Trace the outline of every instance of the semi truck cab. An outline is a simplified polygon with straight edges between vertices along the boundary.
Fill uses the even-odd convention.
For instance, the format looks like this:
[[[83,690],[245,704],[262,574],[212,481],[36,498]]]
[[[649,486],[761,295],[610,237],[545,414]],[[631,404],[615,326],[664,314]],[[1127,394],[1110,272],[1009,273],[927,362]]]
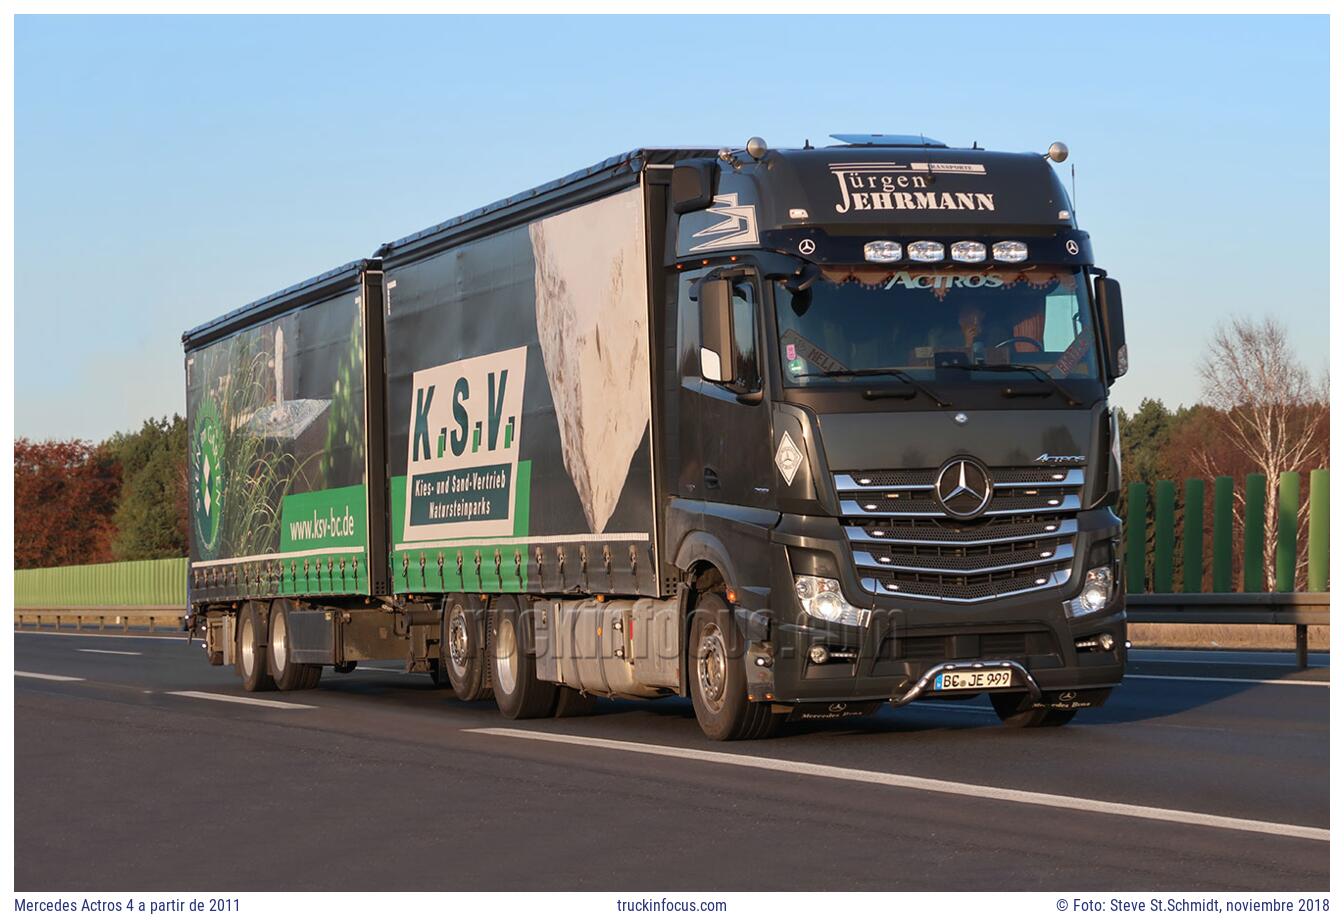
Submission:
[[[1046,156],[951,148],[925,137],[842,136],[838,146],[776,152],[756,138],[744,149],[677,163],[671,177],[667,259],[668,299],[676,304],[676,488],[668,519],[684,568],[711,567],[737,614],[747,701],[803,719],[842,719],[923,697],[955,698],[987,692],[1004,722],[1026,726],[1063,724],[1082,708],[1100,706],[1124,674],[1126,643],[1120,548],[1118,431],[1106,395],[1127,364],[1119,284],[1094,264],[1090,243],[1053,168],[1068,152],[1057,143]],[[724,694],[733,651],[720,629],[704,624],[689,637],[692,699],[712,735],[751,732],[718,725],[711,704]]]

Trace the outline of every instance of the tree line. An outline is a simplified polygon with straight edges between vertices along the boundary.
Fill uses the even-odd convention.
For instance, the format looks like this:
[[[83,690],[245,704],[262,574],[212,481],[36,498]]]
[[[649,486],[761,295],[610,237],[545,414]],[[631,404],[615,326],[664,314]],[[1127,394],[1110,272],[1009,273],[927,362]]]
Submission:
[[[1269,318],[1261,320],[1233,319],[1215,330],[1203,350],[1199,366],[1203,398],[1193,406],[1170,408],[1160,399],[1144,399],[1134,412],[1118,412],[1124,483],[1232,475],[1240,485],[1248,473],[1265,473],[1269,480],[1266,532],[1274,534],[1278,473],[1329,467],[1328,387],[1325,376],[1313,374],[1291,349],[1282,323]],[[15,567],[20,568],[187,556],[187,429],[183,417],[147,419],[138,431],[118,434],[102,442],[17,440],[15,444]],[[1236,527],[1240,529],[1243,510],[1241,488],[1237,488]]]
[[[176,416],[146,420],[138,431],[119,433],[99,443],[76,439],[34,441],[22,438],[15,441],[15,568],[28,568],[187,556],[187,435],[185,419]]]

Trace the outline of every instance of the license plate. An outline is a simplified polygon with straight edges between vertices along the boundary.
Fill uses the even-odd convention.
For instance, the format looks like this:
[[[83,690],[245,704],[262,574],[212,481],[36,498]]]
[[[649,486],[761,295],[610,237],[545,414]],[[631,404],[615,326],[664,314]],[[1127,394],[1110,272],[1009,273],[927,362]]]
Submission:
[[[934,691],[943,691],[1005,688],[1012,684],[1012,671],[1008,669],[977,669],[975,670],[941,672],[935,676]]]

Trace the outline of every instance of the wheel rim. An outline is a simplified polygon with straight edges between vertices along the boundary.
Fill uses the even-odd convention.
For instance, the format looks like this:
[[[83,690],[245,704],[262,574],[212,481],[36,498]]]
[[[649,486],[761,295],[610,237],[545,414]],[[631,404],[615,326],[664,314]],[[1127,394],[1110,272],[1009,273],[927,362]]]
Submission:
[[[465,616],[459,608],[451,618],[449,626],[448,646],[450,663],[454,671],[460,674],[465,671],[469,648],[469,640]]]
[[[497,628],[496,645],[496,665],[499,688],[507,695],[512,695],[517,685],[519,671],[517,642],[515,630],[511,620],[501,617]]]
[[[277,671],[283,671],[287,665],[286,619],[283,613],[278,612],[272,617],[271,628],[271,654]]]
[[[248,616],[243,619],[242,626],[240,656],[242,667],[245,674],[250,676],[254,672],[255,660],[255,636],[252,618]]]
[[[725,701],[727,678],[727,655],[722,633],[717,624],[711,624],[703,631],[697,654],[697,672],[701,698],[707,707],[716,713],[722,710]]]

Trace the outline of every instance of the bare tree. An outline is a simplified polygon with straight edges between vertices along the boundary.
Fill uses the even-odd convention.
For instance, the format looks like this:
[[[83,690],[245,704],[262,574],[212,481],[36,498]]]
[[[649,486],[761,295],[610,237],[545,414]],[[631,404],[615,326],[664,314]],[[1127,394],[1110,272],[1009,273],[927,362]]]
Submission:
[[[1313,375],[1288,344],[1285,327],[1274,317],[1259,319],[1235,318],[1215,330],[1200,364],[1205,402],[1222,415],[1221,435],[1267,477],[1265,572],[1274,572],[1274,536],[1277,531],[1279,473],[1304,470],[1328,464],[1328,383],[1324,376]],[[1220,474],[1210,446],[1197,450],[1196,463],[1208,479]],[[1241,506],[1236,517],[1243,519]]]

